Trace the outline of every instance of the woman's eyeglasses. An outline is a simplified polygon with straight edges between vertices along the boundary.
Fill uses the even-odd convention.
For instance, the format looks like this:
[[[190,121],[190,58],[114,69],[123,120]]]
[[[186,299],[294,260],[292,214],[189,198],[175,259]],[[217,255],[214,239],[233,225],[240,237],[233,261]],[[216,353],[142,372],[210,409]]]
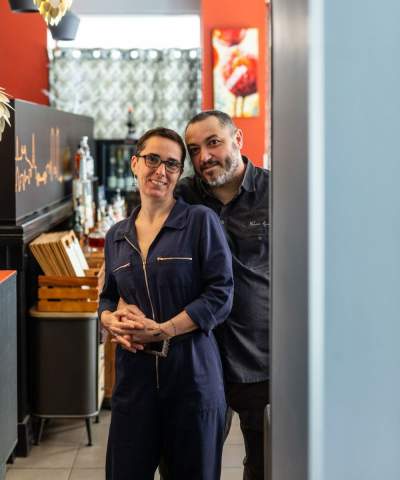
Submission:
[[[158,155],[152,154],[148,154],[144,155],[136,155],[137,158],[143,158],[147,167],[154,169],[158,168],[162,164],[164,164],[166,169],[169,173],[176,173],[183,170],[183,166],[182,168],[182,163],[172,159],[162,160]]]

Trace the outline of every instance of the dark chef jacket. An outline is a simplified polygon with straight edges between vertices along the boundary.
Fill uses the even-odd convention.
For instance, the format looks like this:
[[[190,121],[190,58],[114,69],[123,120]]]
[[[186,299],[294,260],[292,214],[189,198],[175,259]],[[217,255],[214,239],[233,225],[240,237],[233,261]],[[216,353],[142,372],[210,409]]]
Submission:
[[[233,267],[235,287],[233,307],[227,321],[215,331],[220,348],[224,369],[225,378],[229,382],[247,383],[263,381],[269,379],[269,328],[270,284],[269,253],[269,172],[253,165],[247,158],[242,157],[246,164],[246,170],[239,193],[232,201],[225,205],[213,196],[203,181],[197,176],[184,178],[179,184],[176,194],[183,197],[190,204],[203,204],[213,209],[218,215],[225,232],[233,257]]]
[[[140,207],[136,208],[128,218],[113,226],[107,234],[105,247],[106,265],[104,287],[100,297],[99,317],[104,310],[115,311],[120,296],[126,303],[137,305],[147,317],[160,323],[169,320],[184,309],[200,329],[197,335],[204,334],[209,335],[211,330],[226,319],[231,309],[233,293],[232,264],[230,251],[218,218],[210,209],[200,205],[192,206],[182,200],[178,199],[163,227],[151,245],[145,263],[141,259],[134,223]]]

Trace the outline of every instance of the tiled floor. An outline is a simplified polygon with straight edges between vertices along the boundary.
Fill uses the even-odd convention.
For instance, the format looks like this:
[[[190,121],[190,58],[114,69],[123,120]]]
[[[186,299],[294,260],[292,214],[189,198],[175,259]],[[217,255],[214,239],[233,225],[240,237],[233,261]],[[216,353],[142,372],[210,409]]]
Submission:
[[[101,414],[100,423],[92,425],[93,447],[87,447],[86,429],[82,420],[53,420],[46,425],[44,430],[41,444],[32,448],[30,455],[26,458],[18,457],[13,465],[9,465],[5,480],[104,480],[104,466],[106,446],[110,415],[110,411],[104,410]],[[223,468],[221,480],[242,480],[242,461],[244,454],[243,441],[237,417],[235,414],[230,434],[225,444],[223,455]],[[157,474],[155,480],[159,478]]]

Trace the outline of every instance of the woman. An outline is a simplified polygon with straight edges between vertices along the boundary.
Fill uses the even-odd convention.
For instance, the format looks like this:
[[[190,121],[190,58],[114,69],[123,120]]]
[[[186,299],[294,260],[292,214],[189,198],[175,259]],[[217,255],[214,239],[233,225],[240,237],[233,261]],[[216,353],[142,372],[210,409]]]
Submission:
[[[128,217],[111,228],[106,238],[105,253],[106,266],[104,287],[100,299],[99,316],[104,326],[118,341],[116,356],[116,383],[112,400],[112,413],[106,462],[107,480],[153,480],[161,455],[170,479],[177,480],[218,480],[220,475],[224,422],[226,408],[220,359],[212,329],[229,315],[232,303],[233,285],[230,252],[217,216],[205,206],[191,206],[173,196],[174,189],[183,170],[185,150],[182,138],[171,129],[157,128],[147,132],[138,140],[136,156],[132,157],[131,167],[138,181],[142,204]],[[120,296],[127,306],[117,309]],[[133,306],[140,308],[139,315]]]

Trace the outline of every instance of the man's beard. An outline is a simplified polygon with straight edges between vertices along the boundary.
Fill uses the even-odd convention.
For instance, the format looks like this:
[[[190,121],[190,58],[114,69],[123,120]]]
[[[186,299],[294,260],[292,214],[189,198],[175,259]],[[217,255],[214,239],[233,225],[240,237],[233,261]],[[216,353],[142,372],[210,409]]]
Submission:
[[[212,187],[219,187],[224,185],[232,180],[239,165],[239,155],[236,151],[232,156],[225,157],[225,161],[224,170],[226,170],[213,179],[203,178],[208,185]]]

